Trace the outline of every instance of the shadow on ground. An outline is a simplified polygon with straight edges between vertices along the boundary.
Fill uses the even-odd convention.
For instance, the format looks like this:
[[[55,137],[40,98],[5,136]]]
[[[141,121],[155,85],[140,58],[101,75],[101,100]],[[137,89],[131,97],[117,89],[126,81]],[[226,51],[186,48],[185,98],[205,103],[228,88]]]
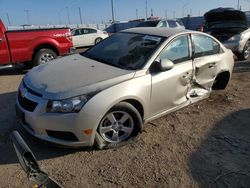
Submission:
[[[12,93],[0,94],[0,152],[0,165],[4,164],[8,164],[17,163],[17,158],[13,147],[9,137],[10,133],[15,130],[18,130],[21,134],[34,153],[38,160],[47,159],[63,156],[74,152],[81,151],[87,151],[91,148],[79,149],[75,149],[61,148],[42,141],[35,138],[28,134],[19,124],[15,115],[15,109],[14,105],[15,105],[16,92],[10,92]]]
[[[210,132],[204,142],[200,146],[195,153],[193,153],[190,159],[189,164],[191,170],[191,174],[201,187],[221,188],[234,187],[250,187],[250,109],[246,109],[235,112],[227,116],[215,125],[214,129]]]
[[[22,64],[17,64],[19,65],[14,65],[12,66],[14,67],[4,68],[0,66],[0,76],[3,75],[20,75],[25,74],[31,69],[27,67]]]

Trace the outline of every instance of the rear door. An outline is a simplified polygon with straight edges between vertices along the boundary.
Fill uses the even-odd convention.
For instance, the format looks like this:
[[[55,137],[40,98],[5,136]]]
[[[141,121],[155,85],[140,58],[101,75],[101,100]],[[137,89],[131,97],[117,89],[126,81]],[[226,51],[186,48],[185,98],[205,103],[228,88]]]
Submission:
[[[193,82],[193,87],[195,88],[199,88],[207,90],[208,92],[210,91],[213,84],[214,80],[217,75],[219,70],[219,66],[218,65],[222,59],[222,54],[223,50],[220,48],[220,44],[218,43],[212,38],[206,35],[198,34],[192,34],[193,58],[194,73]]]
[[[174,67],[170,70],[162,72],[151,73],[152,77],[152,86],[151,103],[150,108],[152,116],[168,110],[174,109],[176,107],[184,105],[190,102],[186,96],[189,89],[190,83],[192,78],[193,68],[192,61],[190,57],[189,35],[183,35],[178,37],[171,41],[169,45],[164,48],[157,59],[169,59],[174,63]],[[151,67],[155,66],[153,63]]]

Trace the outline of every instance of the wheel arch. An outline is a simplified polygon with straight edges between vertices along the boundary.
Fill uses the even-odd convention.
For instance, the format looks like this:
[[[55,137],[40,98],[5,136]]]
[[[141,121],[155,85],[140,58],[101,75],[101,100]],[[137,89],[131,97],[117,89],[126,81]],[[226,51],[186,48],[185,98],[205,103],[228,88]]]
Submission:
[[[142,120],[144,117],[144,110],[143,106],[138,100],[134,99],[127,99],[119,102],[126,102],[130,104],[135,107],[141,116]]]
[[[32,59],[33,59],[35,55],[39,50],[44,49],[49,49],[55,52],[57,56],[59,55],[59,51],[54,45],[47,43],[42,43],[44,44],[40,44],[33,49],[33,55]]]
[[[222,71],[224,72],[220,72],[216,77],[214,83],[212,87],[213,90],[221,90],[225,89],[229,82],[230,78],[230,76],[231,76],[229,71]]]

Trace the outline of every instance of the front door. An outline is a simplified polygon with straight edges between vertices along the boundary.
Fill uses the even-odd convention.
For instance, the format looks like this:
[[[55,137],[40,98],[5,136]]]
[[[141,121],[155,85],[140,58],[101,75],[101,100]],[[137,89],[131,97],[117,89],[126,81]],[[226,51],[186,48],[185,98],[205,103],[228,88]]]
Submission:
[[[183,35],[174,39],[170,44],[165,47],[159,55],[157,59],[161,60],[162,59],[169,59],[174,63],[174,67],[170,70],[164,72],[160,72],[152,73],[152,87],[151,100],[150,111],[152,116],[153,116],[162,112],[167,111],[186,104],[189,103],[187,96],[187,92],[188,92],[193,73],[193,68],[192,61],[190,57],[189,39],[189,35]]]

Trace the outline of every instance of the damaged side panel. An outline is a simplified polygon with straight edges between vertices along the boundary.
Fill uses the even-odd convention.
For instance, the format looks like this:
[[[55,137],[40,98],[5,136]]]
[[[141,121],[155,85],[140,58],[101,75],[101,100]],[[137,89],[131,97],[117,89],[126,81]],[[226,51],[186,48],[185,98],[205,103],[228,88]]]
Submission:
[[[191,82],[189,91],[187,97],[193,102],[197,100],[199,98],[203,98],[208,97],[210,93],[212,90],[213,83],[219,70],[218,66],[220,59],[218,55],[214,56],[212,56],[208,57],[208,56],[195,59],[194,59],[193,63],[194,69],[194,73],[193,78]]]

